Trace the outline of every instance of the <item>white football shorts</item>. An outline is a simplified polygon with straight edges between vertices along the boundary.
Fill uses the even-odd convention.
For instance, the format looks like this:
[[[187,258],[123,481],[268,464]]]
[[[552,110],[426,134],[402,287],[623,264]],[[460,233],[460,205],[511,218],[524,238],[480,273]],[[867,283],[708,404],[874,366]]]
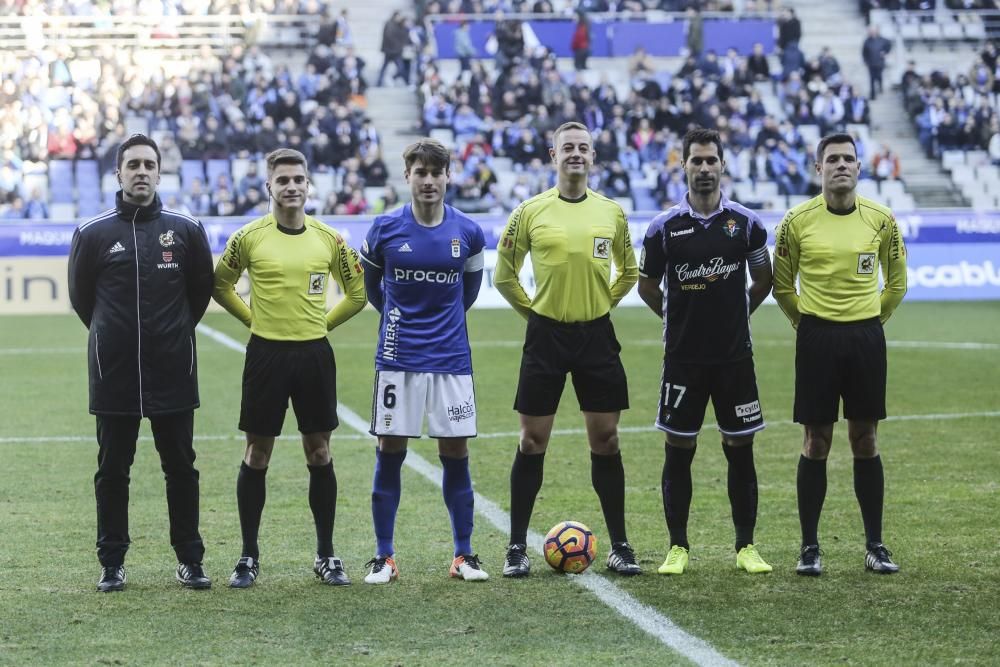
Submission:
[[[420,437],[423,432],[423,418],[427,416],[427,435],[432,438],[462,438],[475,437],[477,433],[477,422],[473,378],[469,375],[383,370],[376,372],[370,433],[377,436]]]

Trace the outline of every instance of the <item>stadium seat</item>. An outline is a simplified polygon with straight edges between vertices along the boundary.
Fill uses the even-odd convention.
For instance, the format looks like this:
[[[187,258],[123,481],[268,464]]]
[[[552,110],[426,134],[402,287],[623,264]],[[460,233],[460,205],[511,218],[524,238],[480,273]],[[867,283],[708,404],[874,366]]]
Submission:
[[[61,221],[72,221],[76,219],[76,205],[70,202],[54,202],[49,205],[49,219]]]
[[[74,200],[74,192],[73,165],[71,160],[50,160],[49,168],[50,199],[52,203],[72,203]]]
[[[181,184],[180,177],[176,174],[161,174],[160,179],[160,183],[158,189],[161,195],[161,199],[164,199],[164,193],[178,193],[181,189]]]
[[[905,195],[905,189],[903,183],[897,180],[883,180],[880,185],[880,193],[882,197],[895,198],[900,197]]]
[[[513,163],[511,159],[507,157],[495,157],[492,159],[491,166],[495,172],[509,172],[513,170]]]
[[[232,187],[233,183],[230,167],[229,159],[211,159],[206,162],[206,174],[207,182],[211,188],[215,187],[220,175],[224,175]]]
[[[778,195],[778,188],[777,183],[770,181],[759,181],[755,184],[755,188],[754,190],[756,199],[764,200],[773,198]]]
[[[987,152],[980,150],[966,151],[966,164],[974,167],[987,164],[990,164],[991,161]]]
[[[971,198],[971,207],[975,210],[981,211],[984,210],[990,210],[995,207],[996,199],[993,195],[983,192]]]
[[[803,124],[798,126],[799,132],[806,146],[813,146],[817,145],[822,136],[818,125],[814,124]]]
[[[325,201],[329,194],[335,190],[335,174],[331,171],[325,172],[312,172],[310,176],[313,185],[320,200]]]
[[[858,181],[857,189],[857,193],[863,197],[877,200],[879,197],[878,185],[876,181],[869,179],[862,179]]]
[[[951,174],[953,182],[961,186],[963,183],[975,181],[975,172],[974,167],[963,164],[953,166],[951,170]]]
[[[430,130],[429,137],[442,143],[446,148],[450,149],[454,147],[454,134],[452,129],[448,128],[436,128]]]
[[[75,165],[75,177],[78,190],[82,190],[86,188],[98,189],[100,184],[100,174],[99,163],[95,160],[78,160]]]
[[[942,152],[942,165],[944,169],[951,171],[956,166],[964,165],[966,157],[965,151],[959,150],[947,150]]]
[[[185,187],[190,187],[193,180],[197,178],[205,183],[205,173],[204,166],[201,160],[182,160],[180,176]]]
[[[912,41],[920,39],[920,29],[919,24],[912,22],[905,22],[900,25],[899,30],[900,34],[903,39]]]
[[[29,197],[37,188],[41,193],[43,198],[47,198],[49,193],[49,188],[48,175],[43,172],[38,172],[34,173],[27,173],[22,177],[23,185],[23,190]]]
[[[86,219],[97,216],[100,213],[107,209],[100,200],[95,200],[89,199],[87,200],[80,200],[78,207],[78,216],[82,219]]]
[[[137,133],[148,135],[149,133],[149,124],[147,119],[141,116],[127,115],[125,119],[126,134],[131,135]]]
[[[955,40],[960,40],[964,38],[964,33],[962,25],[955,21],[946,21],[941,24],[941,35],[944,39]]]
[[[937,23],[924,22],[919,24],[919,32],[922,39],[930,41],[935,41],[941,39],[942,35],[941,26]]]
[[[237,188],[239,184],[248,171],[248,167],[251,161],[246,158],[234,158],[231,163],[233,182]],[[258,172],[258,174],[263,174],[263,172]]]
[[[119,190],[119,184],[116,175],[112,173],[108,173],[103,175],[101,179],[101,192],[106,195],[109,193],[113,194]]]
[[[617,197],[613,199],[622,207],[625,214],[631,214],[633,211],[633,203],[632,198],[628,197]]]
[[[980,17],[972,17],[972,19],[964,25],[964,34],[966,39],[976,41],[980,41],[986,38],[986,33],[985,26],[979,18]]]

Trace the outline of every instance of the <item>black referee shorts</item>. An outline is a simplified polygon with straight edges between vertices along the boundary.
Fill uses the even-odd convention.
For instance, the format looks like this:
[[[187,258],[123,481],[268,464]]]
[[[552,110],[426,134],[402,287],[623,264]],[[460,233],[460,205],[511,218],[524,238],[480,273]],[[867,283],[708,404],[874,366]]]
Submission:
[[[887,370],[886,345],[883,328],[878,318],[843,323],[830,321],[804,314],[797,328],[796,347],[796,372],[794,410],[794,422],[812,425],[830,424],[838,421],[839,400],[843,398],[843,416],[849,420],[880,420],[886,417],[885,403]]]
[[[545,416],[555,414],[564,388],[567,373],[571,374],[580,409],[589,412],[616,412],[629,408],[626,375],[620,359],[621,348],[608,315],[588,322],[565,323],[532,313],[528,320],[514,407],[520,413],[531,416]]]
[[[338,426],[336,384],[336,368],[333,350],[326,338],[307,341],[272,341],[252,335],[247,347],[242,386],[242,396],[239,428],[244,432],[273,437],[280,435],[290,398],[300,433],[314,433],[332,431]]]

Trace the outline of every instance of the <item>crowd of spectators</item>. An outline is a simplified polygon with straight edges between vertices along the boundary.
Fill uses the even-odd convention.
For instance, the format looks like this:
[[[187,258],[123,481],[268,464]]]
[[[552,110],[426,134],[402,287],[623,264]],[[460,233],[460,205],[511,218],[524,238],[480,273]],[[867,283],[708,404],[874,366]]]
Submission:
[[[493,59],[463,61],[458,76],[445,76],[432,58],[418,68],[423,131],[450,131],[455,143],[451,200],[471,210],[501,211],[551,186],[555,180],[546,149],[551,131],[565,120],[582,120],[594,133],[597,168],[593,171],[591,187],[610,196],[630,199],[637,208],[671,206],[685,190],[680,161],[680,139],[692,124],[719,129],[727,148],[728,182],[773,182],[779,194],[801,196],[818,192],[811,157],[815,136],[869,122],[870,110],[867,99],[846,80],[838,62],[828,48],[807,58],[798,45],[802,30],[793,12],[785,9],[779,26],[782,48],[770,58],[759,44],[747,56],[730,49],[688,55],[674,72],[661,72],[641,47],[631,57],[620,79],[629,81],[627,87],[617,86],[606,73],[597,79],[559,64],[545,46],[526,44],[519,20],[500,20],[494,35],[498,45]],[[515,173],[510,189],[502,187],[494,166],[499,156],[508,159]],[[867,175],[873,162],[862,141],[859,147]]]
[[[236,46],[221,58],[205,44],[199,52],[181,61],[151,60],[140,52],[107,44],[94,54],[75,53],[66,46],[45,47],[23,58],[6,51],[0,57],[0,216],[40,218],[48,215],[44,177],[50,161],[98,160],[101,174],[113,173],[116,146],[133,131],[147,132],[162,144],[162,174],[180,174],[183,161],[240,160],[255,162],[277,146],[292,146],[307,155],[313,173],[333,173],[334,196],[311,202],[316,213],[356,212],[374,209],[380,201],[366,202],[364,188],[383,187],[389,179],[377,132],[366,115],[364,64],[351,42],[346,10],[324,14],[303,70],[295,73],[276,63],[258,45]],[[265,209],[267,202],[259,183],[242,187],[225,173],[214,182],[185,182],[174,191],[161,187],[164,200],[196,215],[253,214]],[[57,4],[0,0],[7,10],[38,11],[51,9]],[[204,10],[210,2],[163,2],[172,11]],[[310,9],[316,2],[286,3],[289,10]],[[116,2],[109,6],[123,12],[136,3]],[[80,194],[109,201],[110,192]],[[237,4],[226,2],[212,5],[214,11]]]
[[[731,12],[737,15],[762,11],[772,11],[779,2],[775,0],[415,0],[416,15],[421,18],[427,14],[440,14],[457,15],[466,14],[479,15],[492,14],[498,11],[517,13],[557,14],[569,17],[578,14],[655,11],[682,12],[692,9],[709,12]]]
[[[940,157],[944,150],[987,150],[994,164],[1000,164],[1000,118],[998,112],[1000,89],[1000,51],[994,42],[988,40],[968,68],[949,73],[942,71],[918,72],[914,61],[909,61],[900,80],[900,88],[906,109],[915,124],[920,142],[929,157]]]

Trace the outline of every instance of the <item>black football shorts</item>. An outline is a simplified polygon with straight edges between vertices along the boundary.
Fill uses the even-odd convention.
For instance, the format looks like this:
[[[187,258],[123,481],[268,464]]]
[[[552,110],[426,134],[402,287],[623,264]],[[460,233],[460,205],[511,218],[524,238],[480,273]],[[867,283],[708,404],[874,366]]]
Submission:
[[[664,363],[656,427],[667,433],[689,438],[697,436],[702,426],[708,401],[712,400],[718,427],[723,434],[731,436],[747,435],[766,428],[759,400],[753,357],[722,364],[682,363],[667,359]]]
[[[528,321],[522,355],[518,387],[514,407],[520,413],[532,416],[545,416],[555,414],[563,391],[567,374],[571,374],[580,409],[587,412],[616,412],[629,408],[626,375],[620,359],[621,347],[617,339],[609,315],[588,322],[564,323],[532,313]]]
[[[280,435],[290,398],[297,419],[298,429],[301,433],[315,433],[331,431],[338,427],[336,384],[336,367],[333,350],[326,338],[307,341],[272,341],[253,335],[247,346],[242,385],[242,395],[239,428],[244,432],[273,437]]]
[[[839,401],[843,397],[843,416],[849,420],[880,420],[886,417],[885,401],[887,372],[886,345],[883,328],[878,318],[844,323],[828,321],[804,314],[797,328],[795,365],[796,373],[793,421],[810,425],[832,424],[838,420]]]

